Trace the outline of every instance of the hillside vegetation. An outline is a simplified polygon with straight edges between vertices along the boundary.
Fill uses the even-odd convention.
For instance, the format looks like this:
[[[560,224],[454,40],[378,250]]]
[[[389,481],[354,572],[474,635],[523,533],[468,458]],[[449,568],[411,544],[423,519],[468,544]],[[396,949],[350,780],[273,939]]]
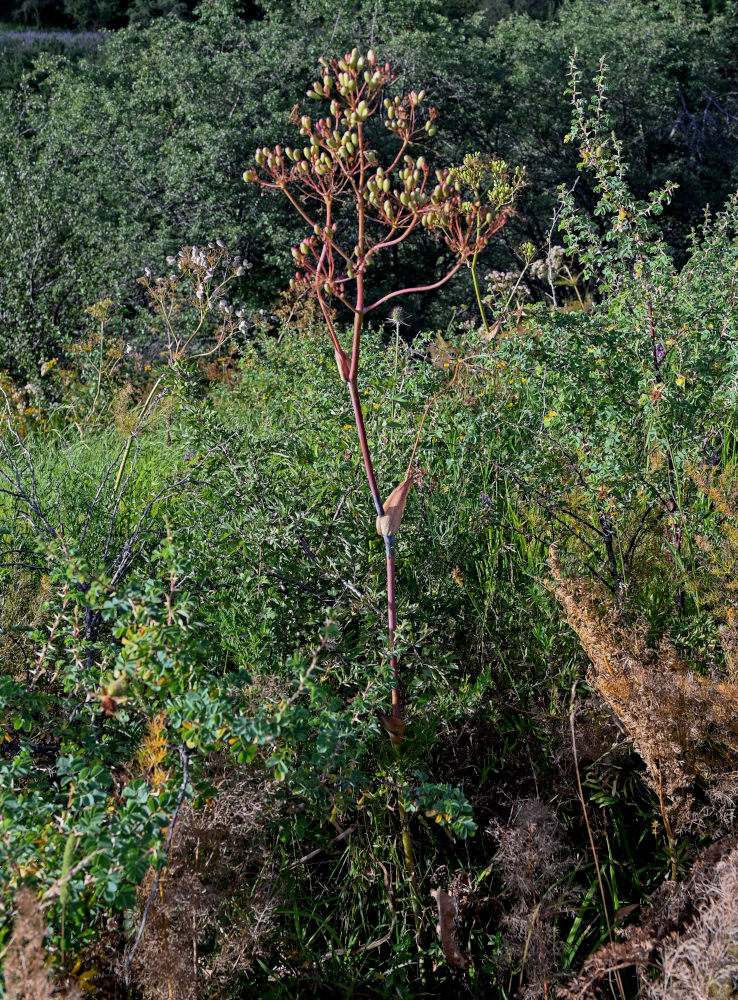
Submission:
[[[7,1000],[65,998],[413,997],[686,999],[731,997],[738,972],[736,799],[738,795],[738,455],[735,423],[738,386],[738,112],[733,75],[738,23],[732,5],[581,0],[521,5],[426,1],[212,3],[125,15],[66,3],[75,27],[110,29],[87,50],[25,53],[6,73],[0,94],[0,957]],[[42,4],[15,17],[45,24]]]

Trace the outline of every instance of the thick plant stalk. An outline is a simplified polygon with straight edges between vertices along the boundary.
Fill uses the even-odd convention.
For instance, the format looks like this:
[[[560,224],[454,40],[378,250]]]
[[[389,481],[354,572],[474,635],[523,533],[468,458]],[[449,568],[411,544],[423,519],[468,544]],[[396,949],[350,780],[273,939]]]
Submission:
[[[396,578],[395,555],[395,540],[394,535],[385,537],[388,617],[388,633],[391,665],[393,677],[392,698],[392,717],[397,720],[402,720],[402,709],[399,691],[399,673],[397,657],[394,651],[395,634],[397,621],[396,616]]]
[[[488,337],[491,334],[482,301],[476,270],[478,251],[473,256],[471,262],[471,271],[476,298],[484,329]]]
[[[355,375],[348,383],[360,448],[370,491],[377,514],[378,521],[385,516],[385,511],[377,485],[362,412],[356,377]],[[388,624],[388,639],[390,652],[394,646],[396,626],[396,585],[395,562],[395,534],[385,537],[387,590]],[[393,678],[392,697],[392,717],[397,720],[402,720],[402,712],[399,694],[399,669],[396,655],[391,651],[391,663]]]
[[[377,517],[377,529],[385,543],[388,647],[392,675],[391,716],[377,713],[399,760],[405,727],[396,644],[397,619],[395,541],[412,481],[412,467],[420,430],[404,478],[383,503],[377,483],[365,427],[358,385],[363,325],[367,315],[402,295],[434,291],[450,280],[465,264],[472,262],[505,223],[523,178],[519,170],[510,173],[503,161],[477,154],[465,159],[463,169],[443,168],[432,173],[425,157],[413,155],[435,132],[436,108],[424,106],[425,92],[385,96],[395,77],[388,63],[380,64],[371,50],[363,57],[356,48],[342,59],[321,59],[319,77],[307,92],[309,99],[321,102],[318,118],[302,113],[296,105],[291,119],[302,137],[297,148],[277,146],[255,150],[255,166],[244,172],[244,180],[282,193],[307,225],[306,237],[291,252],[298,269],[289,286],[295,294],[316,297],[327,327],[339,376],[348,388],[367,481]],[[411,234],[423,229],[438,236],[452,253],[454,261],[439,279],[415,286],[395,289],[370,302],[365,295],[365,274],[377,255],[398,248]],[[413,913],[419,941],[423,915],[407,814],[401,801],[397,803],[401,825],[403,866],[411,889]],[[364,126],[370,118],[381,120],[396,142],[396,152],[382,166]],[[353,316],[351,351],[344,350],[329,304],[333,300]],[[426,406],[420,429],[433,399]],[[482,300],[474,272],[477,297]]]

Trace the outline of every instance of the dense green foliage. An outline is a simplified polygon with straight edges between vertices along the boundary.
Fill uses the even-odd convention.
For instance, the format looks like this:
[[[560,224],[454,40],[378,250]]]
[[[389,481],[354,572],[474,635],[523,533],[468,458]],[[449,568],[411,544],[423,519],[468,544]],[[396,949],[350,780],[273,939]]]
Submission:
[[[244,250],[256,267],[242,293],[251,307],[270,308],[291,271],[288,249],[298,230],[284,207],[245,188],[241,174],[256,145],[271,145],[283,137],[288,114],[329,38],[337,51],[357,43],[381,49],[399,70],[398,87],[408,78],[441,108],[438,151],[446,162],[460,161],[465,153],[492,145],[502,157],[527,169],[530,189],[506,241],[487,257],[498,266],[517,266],[516,242],[522,235],[540,245],[550,229],[557,185],[574,181],[576,159],[562,141],[570,117],[562,83],[573,48],[578,46],[583,72],[592,75],[604,51],[611,60],[611,111],[630,163],[633,188],[642,197],[668,180],[680,184],[664,218],[667,240],[682,254],[707,201],[720,205],[736,186],[736,109],[732,79],[738,24],[734,7],[708,18],[696,5],[678,0],[662,4],[619,2],[608,4],[606,19],[597,0],[572,0],[543,20],[519,13],[492,23],[475,4],[442,2],[264,3],[260,20],[244,20],[227,0],[199,7],[193,22],[162,18],[149,26],[114,33],[90,60],[41,59],[26,80],[0,97],[0,293],[5,336],[0,347],[0,366],[26,378],[61,350],[66,338],[79,332],[82,308],[108,296],[120,303],[119,328],[128,340],[145,337],[135,276],[147,265],[157,270],[181,245],[220,237]],[[439,272],[434,254],[411,241],[379,276],[394,287],[400,274],[413,278]],[[580,205],[591,207],[594,195],[585,176],[574,190]],[[428,296],[416,305],[426,318],[438,297]],[[470,297],[460,284],[460,307]]]
[[[5,100],[0,139],[0,308],[4,325],[0,470],[0,940],[6,995],[76,995],[151,997],[437,996],[682,998],[690,982],[674,958],[682,941],[704,962],[704,996],[720,996],[737,969],[727,902],[713,949],[693,944],[711,900],[714,852],[689,871],[703,846],[732,851],[738,694],[738,465],[735,450],[738,307],[738,204],[734,195],[685,233],[705,202],[736,187],[732,123],[701,135],[699,157],[670,115],[708,93],[725,102],[734,13],[679,3],[608,4],[608,21],[593,21],[593,0],[496,20],[473,2],[262,3],[262,20],[246,23],[228,3],[213,1],[189,21],[170,18],[113,35],[92,63],[44,58]],[[491,145],[529,168],[529,206],[506,233],[515,270],[490,272],[478,303],[469,284],[418,305],[411,337],[403,313],[381,316],[362,342],[361,405],[382,492],[400,481],[427,407],[397,550],[398,633],[390,651],[384,600],[385,543],[376,533],[349,401],[320,312],[310,299],[279,299],[297,224],[271,199],[258,200],[240,179],[258,144],[283,140],[285,119],[330,32],[337,47],[375,35],[408,78],[438,100],[440,153],[453,156]],[[448,260],[418,240],[372,277],[379,289],[435,280]],[[394,653],[400,657],[405,739],[385,733]],[[611,33],[613,70],[600,66],[602,36]],[[680,196],[668,179],[690,176],[693,186]],[[572,43],[582,50],[564,88]],[[506,260],[502,241],[485,263]]]

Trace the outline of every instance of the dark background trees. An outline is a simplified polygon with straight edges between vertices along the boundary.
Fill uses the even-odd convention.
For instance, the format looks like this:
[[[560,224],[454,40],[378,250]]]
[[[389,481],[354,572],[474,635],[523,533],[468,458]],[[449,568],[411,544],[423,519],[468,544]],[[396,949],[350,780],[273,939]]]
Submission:
[[[271,308],[290,278],[294,220],[283,208],[248,191],[240,176],[255,147],[284,139],[289,112],[323,51],[372,46],[398,68],[398,87],[407,79],[425,88],[442,111],[436,144],[443,159],[460,162],[466,152],[492,150],[526,169],[530,182],[519,215],[487,257],[488,264],[508,268],[520,259],[516,248],[525,238],[540,247],[547,238],[558,185],[574,182],[577,152],[563,141],[570,117],[565,73],[575,47],[585,76],[592,74],[604,53],[610,65],[608,106],[631,167],[631,183],[641,197],[670,179],[680,185],[663,225],[677,256],[708,203],[718,208],[738,182],[738,96],[733,85],[738,43],[738,13],[734,7],[675,0],[659,4],[642,0],[570,0],[564,4],[428,0],[262,0],[258,5],[229,0],[161,6],[111,2],[110,7],[69,0],[64,7],[15,6],[15,18],[47,25],[61,11],[68,25],[109,28],[126,19],[131,23],[84,50],[39,53],[0,94],[0,309],[4,335],[0,350],[0,367],[28,377],[84,324],[84,309],[103,296],[116,299],[120,332],[130,340],[147,336],[138,276],[147,265],[159,272],[181,245],[220,238],[246,253],[255,266],[241,292],[248,308]],[[409,244],[391,263],[383,280],[435,270],[435,251]],[[594,201],[586,181],[580,180],[575,195],[585,207]],[[419,302],[424,324],[434,323],[433,301]],[[458,302],[469,301],[462,283]]]

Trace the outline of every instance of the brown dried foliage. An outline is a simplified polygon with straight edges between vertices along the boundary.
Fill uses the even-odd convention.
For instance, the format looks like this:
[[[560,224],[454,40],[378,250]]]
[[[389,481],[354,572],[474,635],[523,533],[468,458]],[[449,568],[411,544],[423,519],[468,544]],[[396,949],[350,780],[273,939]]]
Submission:
[[[12,934],[7,949],[4,962],[5,994],[7,1000],[79,1000],[80,994],[74,986],[59,987],[54,984],[47,963],[47,953],[44,946],[44,939],[47,933],[46,923],[36,896],[29,888],[22,888],[16,893],[15,904],[16,911]]]
[[[696,540],[702,555],[702,566],[700,595],[703,603],[712,606],[725,622],[718,630],[726,661],[727,674],[731,680],[738,682],[738,465],[730,464],[721,470],[691,470],[690,475],[697,487],[710,501],[714,511],[720,519],[717,537],[712,539],[697,536]]]
[[[594,586],[575,576],[565,577],[554,546],[548,556],[553,579],[549,586],[564,610],[568,623],[577,634],[590,662],[588,679],[620,722],[646,766],[648,782],[658,796],[669,836],[692,823],[690,790],[696,781],[711,785],[717,794],[732,787],[738,746],[738,684],[728,681],[714,681],[693,673],[667,638],[655,649],[649,648],[642,625],[625,630],[611,601]]]
[[[518,969],[516,996],[527,998],[550,997],[556,976],[556,966],[562,943],[561,936],[556,934],[556,922],[563,909],[568,909],[570,891],[562,877],[575,868],[575,862],[567,847],[563,829],[554,812],[538,799],[526,799],[515,804],[510,822],[506,826],[495,822],[491,827],[500,844],[494,863],[501,869],[508,898],[507,911],[502,923],[503,947],[507,955],[506,963],[512,969]]]
[[[718,1000],[735,996],[736,985],[738,981],[738,849],[734,849],[712,869],[700,869],[693,878],[692,899],[698,910],[698,916],[687,929],[668,937],[661,949],[661,976],[655,984],[650,985],[646,994],[650,1000]]]
[[[146,997],[152,1000],[195,1000],[199,997],[217,995],[250,969],[257,958],[267,954],[274,927],[277,902],[276,869],[268,838],[268,828],[276,819],[278,808],[272,783],[255,763],[234,774],[226,769],[216,783],[219,793],[205,809],[196,813],[188,804],[181,810],[167,866],[162,876],[133,965],[134,974]],[[142,911],[154,883],[154,872],[150,872],[141,888],[140,897]]]
[[[638,972],[640,1000],[727,1000],[735,995],[735,984],[738,980],[738,850],[734,835],[706,849],[696,861],[688,877],[681,883],[667,882],[658,891],[638,924],[622,931],[626,939],[600,949],[587,963],[581,974],[559,991],[560,1000],[591,1000],[612,995],[607,985],[608,978],[616,970],[634,966]]]

